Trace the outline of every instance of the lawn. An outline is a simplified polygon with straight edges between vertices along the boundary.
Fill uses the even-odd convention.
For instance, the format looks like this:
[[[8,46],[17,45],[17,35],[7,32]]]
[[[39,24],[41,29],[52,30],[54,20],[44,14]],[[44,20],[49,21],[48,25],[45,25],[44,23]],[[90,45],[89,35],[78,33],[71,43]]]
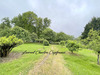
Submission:
[[[66,51],[66,54],[60,54],[64,57],[61,59],[64,59],[65,63],[64,62],[64,66],[70,70],[71,72],[71,74],[76,75],[100,75],[100,65],[97,65],[97,56],[94,51],[85,49],[81,50],[77,51],[79,52],[74,52],[74,54],[70,53],[67,48],[59,45],[54,45],[53,47],[57,48],[60,51]],[[0,75],[20,75],[18,74],[23,75],[27,75],[29,71],[30,70],[32,69],[37,61],[43,57],[43,54],[25,54],[23,56],[22,54],[19,58],[15,59],[11,60],[13,61],[1,62],[0,63]],[[37,50],[46,51],[44,50],[49,50],[51,46],[43,46],[42,44],[38,44],[28,43],[26,44],[24,44],[17,47],[13,48],[12,53],[14,52],[15,53],[21,53],[27,50],[27,51],[31,52]],[[53,54],[52,56],[54,56]],[[51,59],[50,61],[52,61]]]
[[[94,51],[85,49],[79,51],[74,53],[75,54],[71,54],[66,47],[56,46],[58,47],[60,51],[66,51],[66,54],[63,54],[63,57],[66,63],[65,66],[69,68],[72,72],[73,75],[100,75],[100,65],[97,65],[97,56]]]
[[[17,59],[14,59],[14,60],[3,63],[0,63],[0,75],[19,75],[19,74],[23,75],[27,74],[27,73],[34,65],[37,60],[43,56],[43,54],[36,54],[38,55],[34,54],[23,54],[25,55],[21,55],[21,57]],[[25,50],[29,51],[33,52],[31,51],[38,50],[43,50],[41,51],[49,49],[47,48],[49,47],[44,46],[41,44],[34,44],[30,43],[32,44],[24,44],[14,48],[12,51],[12,52],[16,52],[21,53],[25,51]]]

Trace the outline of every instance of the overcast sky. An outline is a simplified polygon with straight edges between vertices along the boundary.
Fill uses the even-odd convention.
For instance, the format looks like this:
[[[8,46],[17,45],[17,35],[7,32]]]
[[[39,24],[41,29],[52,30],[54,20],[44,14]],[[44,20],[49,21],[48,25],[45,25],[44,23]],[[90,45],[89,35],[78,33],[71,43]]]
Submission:
[[[50,28],[57,32],[58,32],[62,31],[66,33],[66,34],[73,35],[76,37],[80,36],[83,31],[86,24],[90,21],[93,16],[98,17],[100,17],[100,0],[0,0],[0,20],[5,17],[9,17],[11,20],[15,15],[16,17],[19,13],[21,14],[28,11],[32,11],[38,15],[38,17],[43,17],[41,18],[47,17],[52,20],[50,21],[52,22]]]

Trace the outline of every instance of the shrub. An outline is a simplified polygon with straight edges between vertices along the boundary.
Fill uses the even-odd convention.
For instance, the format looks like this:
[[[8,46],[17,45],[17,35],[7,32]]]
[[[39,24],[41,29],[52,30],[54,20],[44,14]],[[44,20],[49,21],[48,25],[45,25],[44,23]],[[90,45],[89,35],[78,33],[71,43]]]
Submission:
[[[66,47],[70,50],[68,51],[71,51],[73,54],[73,51],[77,51],[80,47],[80,45],[74,41],[68,40],[67,43]]]
[[[44,40],[43,43],[44,46],[49,46],[49,42],[46,40]]]
[[[60,41],[60,45],[64,46],[65,45],[65,41]]]
[[[10,35],[7,39],[6,37],[1,37],[0,40],[0,55],[1,57],[5,57],[9,54],[12,49],[13,48],[18,45],[22,44],[24,42],[22,40],[17,38],[13,35],[11,37]]]

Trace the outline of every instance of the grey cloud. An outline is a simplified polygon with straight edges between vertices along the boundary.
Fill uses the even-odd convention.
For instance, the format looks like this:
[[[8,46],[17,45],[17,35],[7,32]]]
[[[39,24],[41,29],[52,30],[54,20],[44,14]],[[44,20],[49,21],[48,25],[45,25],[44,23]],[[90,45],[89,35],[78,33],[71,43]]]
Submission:
[[[84,26],[90,21],[93,16],[99,17],[100,16],[99,12],[100,14],[100,0],[15,0],[17,1],[13,0],[1,0],[0,3],[0,19],[4,18],[2,17],[7,17],[14,18],[12,17],[19,15],[17,14],[22,13],[28,11],[32,11],[36,13],[39,17],[44,17],[42,18],[46,17],[50,18],[52,22],[50,28],[57,32],[63,31],[64,32],[67,34],[74,35],[76,37],[80,36],[84,29]]]

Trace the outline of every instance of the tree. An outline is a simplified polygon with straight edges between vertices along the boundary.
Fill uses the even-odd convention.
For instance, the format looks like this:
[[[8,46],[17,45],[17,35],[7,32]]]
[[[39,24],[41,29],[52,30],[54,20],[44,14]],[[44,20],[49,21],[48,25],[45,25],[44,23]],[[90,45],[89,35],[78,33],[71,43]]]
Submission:
[[[11,26],[10,21],[8,17],[6,17],[2,19],[2,23],[0,25],[0,30],[2,30],[6,29],[11,28]]]
[[[23,28],[23,29],[27,30],[31,33],[35,32],[37,35],[39,40],[40,36],[40,34],[41,34],[43,30],[50,26],[51,20],[47,18],[44,18],[44,19],[40,17],[38,19],[38,16],[33,12],[29,11],[24,13],[21,15],[20,13],[18,16],[13,18],[12,20],[12,24],[14,24],[14,26],[18,26]]]
[[[65,41],[60,41],[60,45],[65,46]]]
[[[32,42],[36,42],[35,41],[37,38],[37,34],[33,32],[31,35],[30,33]]]
[[[75,37],[65,34],[64,32],[60,32],[58,33],[57,34],[56,41],[60,42],[61,41],[71,40]]]
[[[15,27],[8,29],[10,28],[0,31],[0,37],[4,37],[4,36],[8,37],[12,35],[14,35],[18,38],[23,40],[25,42],[35,42],[35,39],[37,39],[37,34],[33,32],[34,33],[31,33],[24,29],[20,27],[16,26]]]
[[[37,17],[36,27],[35,25],[36,31],[35,33],[37,34],[38,38],[39,39],[42,32],[44,30],[48,27],[49,27],[51,22],[50,19],[46,18],[42,19],[40,16],[38,19]]]
[[[93,32],[93,29],[91,29],[88,34],[88,38],[85,40],[88,41],[88,48],[93,49],[97,54],[97,64],[99,64],[99,60],[100,48],[100,38],[99,33],[100,35],[99,31],[94,30]]]
[[[11,51],[13,47],[14,49],[14,47],[19,45],[23,43],[23,41],[22,40],[17,38],[13,35],[11,36],[7,37],[9,38],[3,37],[1,37],[0,40],[0,56],[2,57],[6,57]]]
[[[82,37],[80,38],[84,39],[88,37],[89,30],[90,31],[93,27],[93,30],[97,30],[96,31],[100,30],[100,18],[93,17],[91,21],[87,24],[86,25],[84,29],[84,32],[82,33]]]
[[[14,26],[18,26],[23,28],[27,30],[32,33],[33,32],[35,32],[35,28],[37,16],[34,12],[29,11],[27,12],[26,12],[21,15],[19,14],[16,18],[15,16],[12,20],[12,24],[13,22]]]
[[[73,51],[77,51],[80,47],[80,45],[75,41],[68,40],[67,43],[66,47],[70,50],[68,51],[71,51],[73,54]]]
[[[45,29],[50,26],[51,20],[46,17],[45,19],[44,17],[43,28],[44,29]]]
[[[40,37],[41,32],[42,34],[43,28],[43,22],[42,24],[43,20],[42,18],[38,18],[36,24],[35,28],[36,26],[36,33],[38,37],[39,40]]]
[[[42,33],[42,37],[50,42],[57,40],[56,39],[56,32],[55,32],[51,29],[50,28],[46,28]]]
[[[6,29],[2,29],[0,32],[0,37],[2,37],[6,36],[6,37],[10,36],[11,30],[11,28],[4,28]]]
[[[13,28],[12,28],[10,33],[8,34],[13,35],[14,35],[18,38],[23,40],[25,42],[32,42],[32,39],[33,35],[31,33],[24,29],[20,27],[16,26]],[[31,36],[32,36],[32,37],[31,38]]]

